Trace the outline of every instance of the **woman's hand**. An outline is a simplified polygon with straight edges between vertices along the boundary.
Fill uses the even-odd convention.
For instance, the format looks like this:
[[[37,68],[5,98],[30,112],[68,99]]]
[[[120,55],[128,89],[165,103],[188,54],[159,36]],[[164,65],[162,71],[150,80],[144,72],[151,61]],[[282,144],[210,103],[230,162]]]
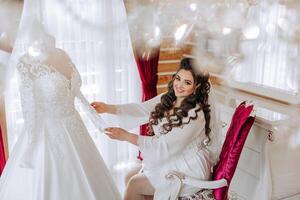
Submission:
[[[92,102],[90,105],[95,109],[97,113],[105,113],[116,114],[116,109],[114,105],[109,105],[105,103],[101,102]]]
[[[126,141],[131,143],[135,145],[137,145],[138,137],[137,135],[130,133],[125,130],[121,128],[118,128],[113,127],[109,128],[106,128],[105,130],[105,134],[109,136],[112,139],[114,139],[122,141]]]
[[[90,105],[95,109],[97,113],[106,113],[108,111],[107,104],[106,104],[102,102],[92,102]]]

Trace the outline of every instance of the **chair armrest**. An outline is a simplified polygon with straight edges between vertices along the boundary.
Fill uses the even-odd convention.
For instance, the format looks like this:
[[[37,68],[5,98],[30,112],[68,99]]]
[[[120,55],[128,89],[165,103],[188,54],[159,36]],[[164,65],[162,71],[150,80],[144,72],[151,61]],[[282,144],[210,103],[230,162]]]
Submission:
[[[173,178],[178,180],[182,183],[181,184],[191,185],[190,186],[198,187],[201,189],[215,189],[224,187],[228,185],[226,179],[223,178],[223,179],[218,180],[206,181],[190,177],[185,175],[185,174],[175,171],[170,171],[166,176],[167,179],[171,179]]]
[[[185,177],[183,180],[183,183],[189,185],[196,187],[198,187],[202,189],[215,189],[224,187],[228,185],[226,179],[223,179],[225,178],[219,180],[205,181],[194,178],[189,177]]]

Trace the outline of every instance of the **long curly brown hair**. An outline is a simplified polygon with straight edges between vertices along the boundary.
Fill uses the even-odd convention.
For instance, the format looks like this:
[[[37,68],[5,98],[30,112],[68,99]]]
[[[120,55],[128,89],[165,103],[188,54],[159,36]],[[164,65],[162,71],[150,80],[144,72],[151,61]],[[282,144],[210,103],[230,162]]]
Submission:
[[[151,112],[149,121],[148,130],[148,135],[154,135],[152,127],[154,125],[158,125],[159,121],[160,120],[165,117],[168,121],[162,125],[163,129],[163,134],[167,134],[169,132],[175,127],[181,127],[186,124],[187,124],[192,120],[196,120],[198,117],[198,112],[203,111],[205,118],[205,133],[208,139],[208,144],[210,141],[210,131],[211,133],[210,124],[210,106],[208,100],[209,93],[211,86],[209,82],[209,75],[200,74],[196,74],[193,68],[192,63],[192,59],[188,58],[183,58],[181,61],[180,66],[176,73],[168,84],[168,91],[161,98],[161,102],[155,106],[155,110]],[[193,77],[196,86],[199,85],[192,94],[186,97],[182,102],[180,107],[174,107],[174,104],[177,98],[175,95],[175,92],[173,88],[173,84],[176,74],[181,70],[185,70],[190,71]],[[199,104],[199,108],[195,110],[195,116],[189,116],[188,122],[183,122],[183,118],[188,117],[188,111],[196,107]],[[169,114],[172,109],[173,109],[173,113]]]

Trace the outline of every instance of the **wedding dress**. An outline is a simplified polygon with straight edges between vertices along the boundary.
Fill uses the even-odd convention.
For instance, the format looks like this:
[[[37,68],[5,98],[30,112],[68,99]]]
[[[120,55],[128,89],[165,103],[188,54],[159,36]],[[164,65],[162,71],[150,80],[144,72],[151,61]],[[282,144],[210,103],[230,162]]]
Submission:
[[[0,180],[0,200],[117,200],[121,199],[120,195],[106,166],[96,147],[88,133],[79,114],[75,108],[74,102],[77,97],[84,106],[92,112],[89,104],[80,92],[81,79],[79,74],[71,60],[59,66],[60,70],[53,66],[34,59],[28,54],[26,54],[19,59],[17,67],[21,79],[20,88],[22,109],[24,117],[25,130],[21,135],[11,154]],[[68,74],[62,72],[62,71],[70,72]]]

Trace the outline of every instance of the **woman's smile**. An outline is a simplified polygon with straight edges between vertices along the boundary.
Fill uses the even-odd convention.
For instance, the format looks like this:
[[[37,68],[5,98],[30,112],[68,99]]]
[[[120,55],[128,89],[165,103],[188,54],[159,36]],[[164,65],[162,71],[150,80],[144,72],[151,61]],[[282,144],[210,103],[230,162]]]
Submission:
[[[180,93],[184,93],[185,91],[183,88],[176,86],[175,87],[176,92]]]

